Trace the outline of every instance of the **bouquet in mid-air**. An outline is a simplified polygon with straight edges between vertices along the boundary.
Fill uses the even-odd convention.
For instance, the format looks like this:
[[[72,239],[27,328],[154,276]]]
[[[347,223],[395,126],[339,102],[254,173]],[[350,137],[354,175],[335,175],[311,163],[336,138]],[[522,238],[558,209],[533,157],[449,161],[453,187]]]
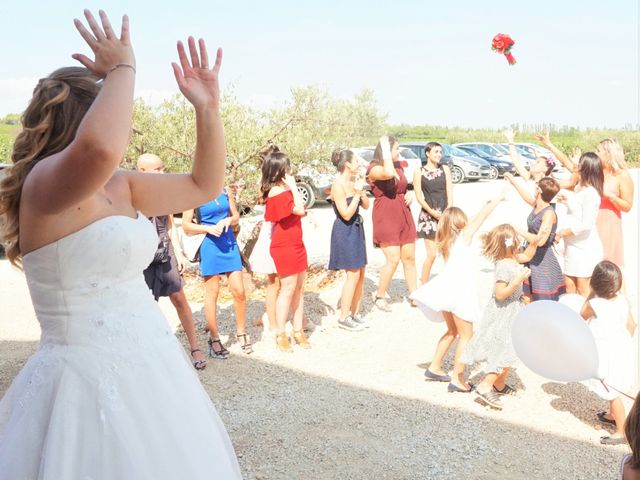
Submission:
[[[500,33],[495,35],[492,41],[492,49],[496,52],[504,55],[510,65],[514,65],[516,61],[512,54],[510,53],[513,46],[516,42],[507,34]]]

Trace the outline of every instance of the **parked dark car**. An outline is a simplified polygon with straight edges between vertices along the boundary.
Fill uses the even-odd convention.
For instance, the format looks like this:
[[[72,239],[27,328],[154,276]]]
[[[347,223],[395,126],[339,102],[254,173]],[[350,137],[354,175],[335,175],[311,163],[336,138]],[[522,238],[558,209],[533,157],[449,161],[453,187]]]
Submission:
[[[488,154],[478,148],[467,145],[461,145],[455,144],[456,147],[484,160],[490,164],[491,168],[491,173],[490,178],[495,179],[503,177],[505,173],[510,173],[515,174],[515,168],[512,162],[503,157],[501,158]]]
[[[466,180],[477,180],[483,178],[490,178],[491,170],[489,164],[480,158],[474,157],[459,149],[452,145],[441,143],[443,150],[443,155],[440,163],[444,165],[448,165],[451,171],[452,178],[452,182],[458,184]],[[401,146],[411,149],[415,154],[419,156],[423,165],[426,164],[425,146],[429,142],[413,142],[409,143],[402,143]]]

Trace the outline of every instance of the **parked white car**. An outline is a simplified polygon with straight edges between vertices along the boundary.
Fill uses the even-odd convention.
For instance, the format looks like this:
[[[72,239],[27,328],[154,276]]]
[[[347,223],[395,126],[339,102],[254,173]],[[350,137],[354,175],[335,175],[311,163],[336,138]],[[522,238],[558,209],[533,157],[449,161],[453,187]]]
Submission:
[[[409,183],[409,188],[412,189],[412,183],[414,172],[421,168],[421,160],[411,149],[404,147],[399,147],[399,153],[402,161],[406,162],[406,166],[403,167],[405,175]],[[367,147],[350,148],[355,153],[362,159],[361,163],[366,168],[373,159],[373,155],[376,147],[369,146]]]

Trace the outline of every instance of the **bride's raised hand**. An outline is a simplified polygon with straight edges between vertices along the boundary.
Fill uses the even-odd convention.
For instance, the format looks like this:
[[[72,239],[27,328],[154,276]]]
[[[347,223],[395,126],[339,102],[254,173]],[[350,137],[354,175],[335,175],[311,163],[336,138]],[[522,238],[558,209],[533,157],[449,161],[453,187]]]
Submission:
[[[115,34],[105,11],[99,10],[99,14],[102,26],[100,26],[89,10],[85,9],[84,14],[91,32],[85,27],[81,20],[74,18],[74,23],[80,34],[94,53],[95,57],[93,61],[85,55],[76,53],[71,56],[100,78],[105,78],[108,73],[117,66],[130,66],[135,72],[135,58],[130,39],[128,16],[123,15],[120,38]]]
[[[218,48],[214,67],[209,69],[209,60],[206,45],[203,39],[198,40],[199,53],[193,37],[188,37],[190,60],[187,56],[183,43],[179,41],[177,46],[180,64],[172,63],[175,77],[180,91],[195,108],[219,107],[220,94],[219,81],[219,72],[222,60],[222,49]]]

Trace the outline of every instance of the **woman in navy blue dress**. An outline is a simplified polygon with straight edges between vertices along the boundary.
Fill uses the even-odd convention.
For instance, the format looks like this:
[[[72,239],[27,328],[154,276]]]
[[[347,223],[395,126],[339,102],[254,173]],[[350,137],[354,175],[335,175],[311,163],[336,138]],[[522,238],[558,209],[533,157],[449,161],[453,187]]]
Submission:
[[[238,340],[242,342],[241,349],[248,354],[253,352],[249,338],[246,332],[246,301],[242,273],[242,263],[237,243],[231,225],[238,225],[239,215],[234,198],[224,189],[221,195],[198,208],[199,218],[198,223],[194,223],[194,210],[184,212],[182,223],[184,231],[189,234],[206,233],[200,249],[200,270],[205,282],[205,291],[204,308],[210,334],[209,345],[209,354],[212,358],[225,359],[229,356],[229,352],[220,341],[216,318],[216,310],[220,279],[220,275],[227,275],[228,283],[232,294],[236,316],[237,336]]]
[[[332,157],[332,162],[341,173],[332,186],[331,194],[334,211],[336,215],[332,231],[329,266],[329,270],[345,270],[346,278],[341,297],[341,311],[338,323],[341,328],[353,331],[361,330],[367,324],[358,314],[362,297],[364,284],[364,273],[367,260],[363,220],[359,213],[360,207],[367,209],[369,205],[369,200],[363,190],[364,178],[357,176],[359,167],[357,158],[351,150],[335,151]]]

